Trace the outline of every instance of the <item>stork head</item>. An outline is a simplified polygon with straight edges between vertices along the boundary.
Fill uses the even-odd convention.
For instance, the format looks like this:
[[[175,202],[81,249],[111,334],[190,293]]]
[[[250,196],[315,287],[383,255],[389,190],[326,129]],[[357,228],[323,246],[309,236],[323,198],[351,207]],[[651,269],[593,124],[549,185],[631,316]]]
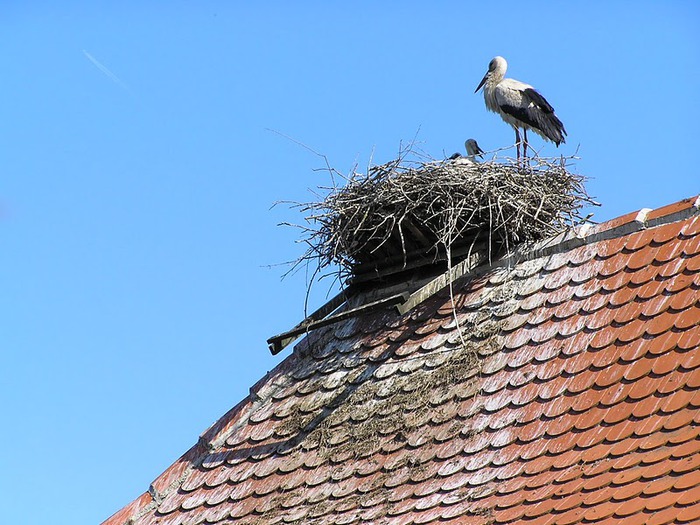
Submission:
[[[477,156],[481,157],[484,152],[477,143],[475,139],[471,138],[465,142],[465,147],[468,155],[473,157]]]
[[[489,79],[494,79],[499,82],[504,76],[507,68],[507,63],[505,59],[500,56],[496,56],[490,61],[487,73],[486,73],[475,91],[475,93],[479,91]]]

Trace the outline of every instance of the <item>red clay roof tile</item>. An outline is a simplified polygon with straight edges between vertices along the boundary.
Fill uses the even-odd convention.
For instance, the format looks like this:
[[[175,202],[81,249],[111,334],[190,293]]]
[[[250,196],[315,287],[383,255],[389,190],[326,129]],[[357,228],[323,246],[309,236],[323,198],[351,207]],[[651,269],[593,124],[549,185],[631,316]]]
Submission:
[[[615,512],[615,511],[619,506],[618,504],[611,502],[605,502],[590,508],[586,510],[583,516],[584,520],[591,522],[597,522],[602,521],[612,516]]]
[[[684,239],[691,238],[699,234],[700,234],[700,221],[697,215],[694,217],[689,219],[682,222],[682,227],[679,233],[679,236]]]
[[[675,260],[681,253],[684,246],[680,243],[671,242],[667,242],[659,246],[654,255],[654,260],[658,263],[664,264],[670,261]]]
[[[608,430],[607,436],[608,440],[614,443],[619,441],[626,440],[631,437],[634,433],[635,427],[633,423],[629,421],[625,421],[614,426]],[[611,455],[615,455],[612,452],[611,450]]]
[[[697,339],[700,337],[700,331],[696,331],[693,335],[689,331],[680,336],[678,343],[678,348],[684,348],[684,344],[693,349],[684,353],[680,353],[679,358],[679,367],[686,371],[696,370],[700,365],[700,352],[696,351],[699,348]],[[696,340],[695,341],[689,342],[691,338]]]
[[[656,278],[642,283],[633,283],[634,276],[630,283],[637,287],[634,287],[634,292],[637,298],[645,301],[657,296],[663,292],[672,280],[663,280],[659,278],[657,269]]]
[[[659,267],[657,276],[657,280],[662,279],[670,279],[682,273],[686,268],[689,260],[691,261],[694,259],[689,259],[684,257],[680,257],[669,263]],[[685,252],[682,251],[681,255],[686,256]],[[683,250],[686,250],[688,247],[684,246]]]
[[[643,493],[645,496],[649,496],[668,492],[673,486],[676,480],[672,477],[660,477],[649,482],[644,488]]]
[[[676,222],[672,222],[655,228],[653,228],[653,239],[652,248],[655,248],[677,238],[679,234],[683,223]]]
[[[654,229],[649,229],[647,230],[643,230],[639,232],[630,234],[627,238],[625,243],[624,250],[628,253],[640,250],[647,247],[652,241],[654,237]]]
[[[678,515],[678,510],[674,508],[667,508],[659,512],[654,512],[648,513],[646,512],[640,516],[645,524],[646,525],[663,525],[670,524],[675,522]]]
[[[682,492],[686,492],[690,488],[698,487],[700,484],[700,469],[695,471],[690,471],[681,476],[674,478],[674,482],[673,487],[676,491]]]
[[[603,242],[599,242],[594,245],[596,249],[595,258],[599,260],[607,259],[617,254],[623,250],[628,237],[624,236],[614,237]],[[591,231],[590,234],[593,235],[596,231]]]
[[[680,509],[676,512],[675,519],[680,523],[690,523],[692,522],[697,523],[700,519],[700,504],[694,504],[694,505]]]
[[[629,302],[634,295],[633,291],[628,289],[631,279],[634,274],[623,270],[617,272],[613,275],[611,275],[601,282],[601,291],[610,293],[608,299],[609,305],[615,307]]]
[[[684,331],[696,327],[700,325],[700,308],[697,302],[690,307],[678,313],[674,325],[674,327],[680,331]]]
[[[618,503],[614,508],[613,514],[617,517],[629,519],[629,517],[640,513],[643,509],[643,504],[640,500],[633,496],[638,496],[641,492]],[[636,484],[632,486],[635,488],[642,484]],[[640,523],[644,523],[642,520]]]
[[[688,259],[688,261],[685,266],[685,272],[691,272],[696,274],[694,282],[697,283],[697,272],[700,271],[700,259],[695,254],[692,259]]]

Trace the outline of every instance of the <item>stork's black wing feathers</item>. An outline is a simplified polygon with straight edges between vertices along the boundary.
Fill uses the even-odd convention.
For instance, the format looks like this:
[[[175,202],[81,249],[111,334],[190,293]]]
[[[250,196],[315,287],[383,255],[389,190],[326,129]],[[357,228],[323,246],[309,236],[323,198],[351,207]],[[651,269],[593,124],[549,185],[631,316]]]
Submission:
[[[500,105],[501,110],[517,119],[530,127],[543,136],[554,142],[557,146],[561,143],[565,142],[566,131],[563,124],[554,113],[554,109],[546,100],[546,99],[533,88],[528,88],[522,91],[522,95],[523,106]]]
[[[500,109],[505,113],[514,117],[521,122],[533,128],[538,128],[538,123],[536,119],[536,114],[533,110],[533,108],[529,108],[509,105],[501,104]]]
[[[528,99],[537,106],[545,113],[554,113],[554,109],[547,101],[542,95],[533,88],[529,88],[524,90],[524,97]]]

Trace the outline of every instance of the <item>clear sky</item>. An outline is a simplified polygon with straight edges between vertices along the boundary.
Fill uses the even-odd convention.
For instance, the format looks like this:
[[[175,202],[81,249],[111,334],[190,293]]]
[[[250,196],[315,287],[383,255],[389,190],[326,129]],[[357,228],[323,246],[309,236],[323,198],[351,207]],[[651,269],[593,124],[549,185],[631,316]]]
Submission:
[[[359,2],[163,2],[5,2],[0,9],[0,97],[0,399],[3,403],[0,466],[0,504],[3,524],[97,524],[147,489],[150,482],[196,442],[200,433],[248,394],[248,388],[289,353],[271,357],[264,340],[302,320],[306,286],[304,271],[281,282],[285,267],[273,266],[302,254],[295,231],[276,226],[282,221],[301,222],[299,211],[271,204],[279,200],[306,201],[314,198],[309,190],[330,183],[321,159],[272,129],[325,154],[334,167],[345,173],[356,163],[385,162],[395,156],[400,143],[416,137],[435,158],[461,150],[465,139],[473,136],[486,151],[513,144],[514,134],[473,92],[495,54],[509,60],[508,75],[536,86],[555,108],[570,135],[560,150],[533,135],[531,143],[546,155],[579,153],[576,171],[591,178],[587,190],[603,204],[593,218],[602,221],[644,207],[657,207],[700,193],[699,151],[700,3],[690,1],[408,2]],[[309,300],[316,307],[326,299],[323,285]]]

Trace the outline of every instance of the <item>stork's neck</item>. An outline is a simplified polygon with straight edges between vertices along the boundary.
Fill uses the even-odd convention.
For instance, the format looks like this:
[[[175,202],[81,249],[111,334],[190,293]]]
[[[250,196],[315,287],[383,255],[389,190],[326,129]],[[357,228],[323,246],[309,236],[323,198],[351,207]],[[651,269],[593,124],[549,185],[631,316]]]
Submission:
[[[490,86],[494,86],[501,82],[504,78],[505,74],[505,70],[499,69],[495,69],[489,76],[487,82]]]

